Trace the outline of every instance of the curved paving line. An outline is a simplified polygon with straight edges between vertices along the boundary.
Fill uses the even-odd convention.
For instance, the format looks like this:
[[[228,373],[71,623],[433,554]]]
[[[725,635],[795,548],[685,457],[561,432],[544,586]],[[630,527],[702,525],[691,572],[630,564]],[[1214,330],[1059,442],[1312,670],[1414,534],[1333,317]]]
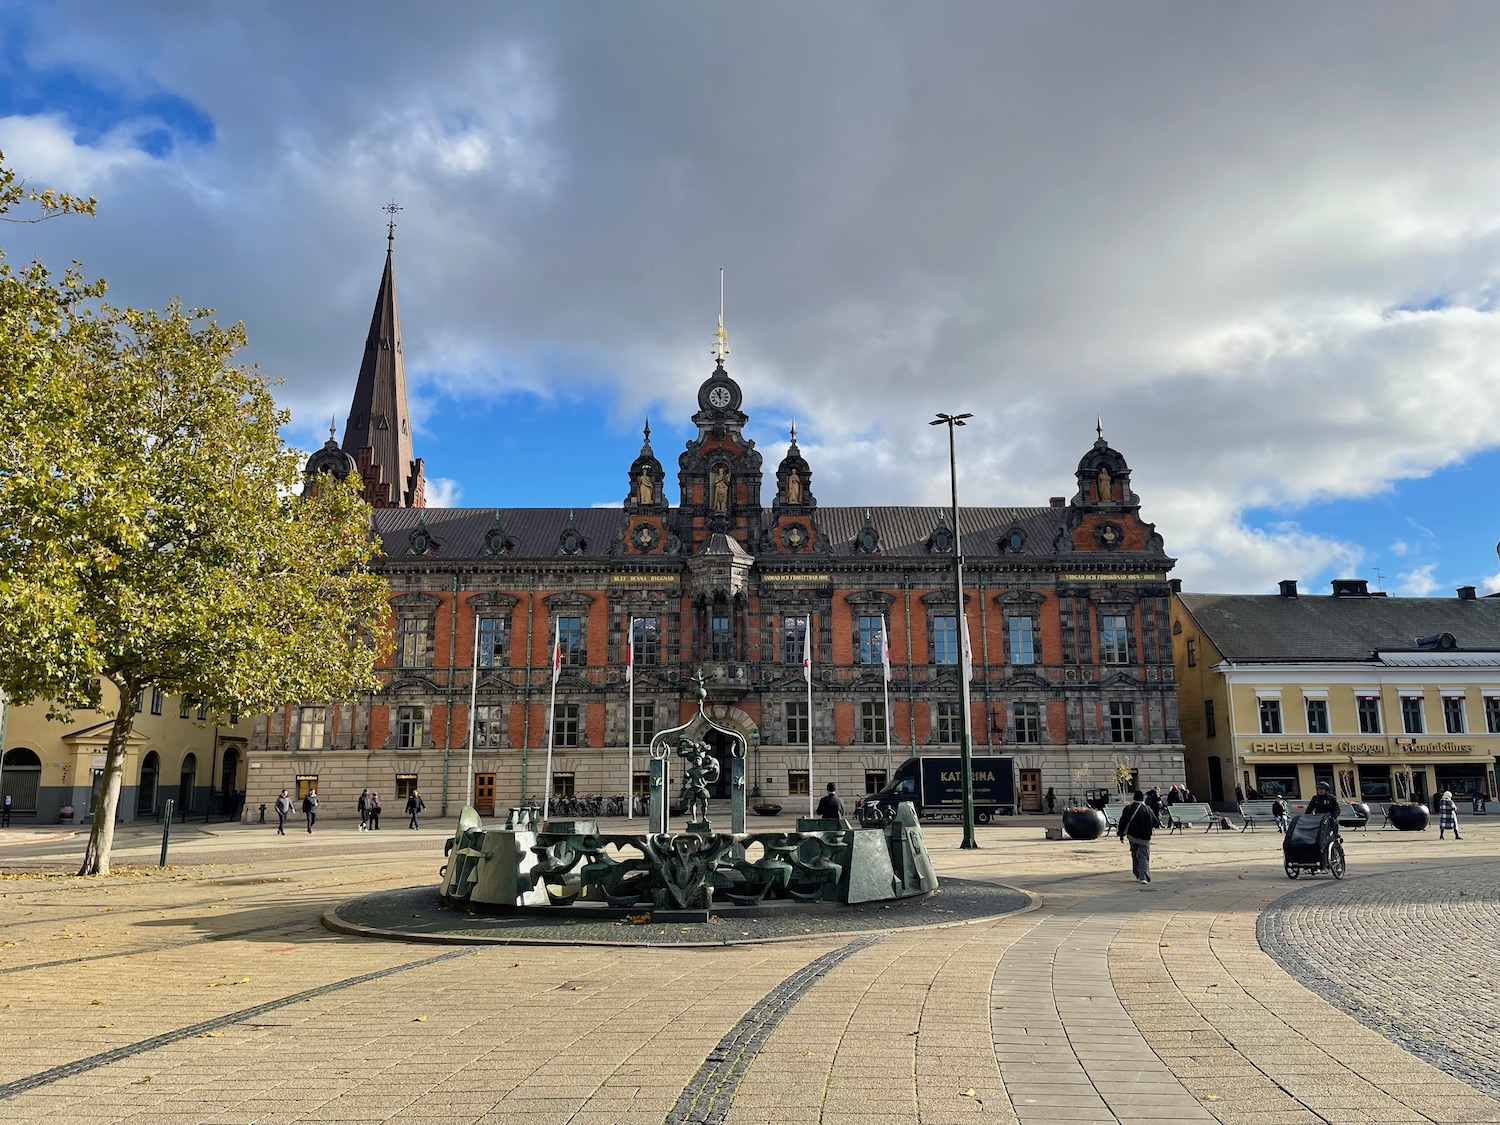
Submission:
[[[279,922],[248,929],[223,933],[157,947],[141,947],[136,949],[17,965],[0,966],[0,975],[133,956],[162,953],[202,944],[236,939],[255,934],[279,930],[289,930],[306,923]]]
[[[814,960],[784,980],[753,1006],[722,1038],[687,1084],[677,1103],[664,1119],[664,1125],[721,1125],[742,1080],[767,1038],[787,1013],[816,982],[844,960],[884,940],[886,934],[872,934],[855,940]]]
[[[0,1101],[74,1076],[137,1056],[144,1053],[236,1024],[274,1010],[396,974],[472,954],[470,950],[458,950],[330,983],[171,1031],[77,1060],[0,1085]]]
[[[1413,1055],[1491,1097],[1500,1100],[1500,1077],[1461,1054],[1427,1036],[1364,999],[1355,992],[1323,975],[1285,934],[1282,922],[1292,904],[1288,900],[1310,898],[1341,885],[1336,882],[1301,887],[1275,899],[1262,910],[1256,923],[1256,937],[1261,949],[1298,982],[1334,1006]]]

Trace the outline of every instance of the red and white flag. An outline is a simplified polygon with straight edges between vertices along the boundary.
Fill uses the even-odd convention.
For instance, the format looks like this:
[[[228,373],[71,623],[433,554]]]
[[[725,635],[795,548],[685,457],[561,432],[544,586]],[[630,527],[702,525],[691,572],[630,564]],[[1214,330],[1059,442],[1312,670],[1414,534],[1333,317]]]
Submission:
[[[560,676],[562,664],[562,657],[560,645],[560,618],[555,627],[552,661],[553,670],[552,683],[555,688]]]
[[[632,682],[633,676],[634,625],[635,620],[632,616],[629,621],[625,654],[625,678],[627,683]]]
[[[881,659],[884,679],[887,684],[891,681],[891,667],[889,639],[884,618],[882,616],[881,623],[880,645],[881,649]]]
[[[963,674],[965,682],[972,682],[973,676],[973,656],[970,640],[968,620],[966,614],[961,617],[962,627],[962,648]]]
[[[811,619],[810,614],[804,621],[803,626],[804,634],[803,657],[803,673],[805,681],[810,685],[812,676],[811,667]]]

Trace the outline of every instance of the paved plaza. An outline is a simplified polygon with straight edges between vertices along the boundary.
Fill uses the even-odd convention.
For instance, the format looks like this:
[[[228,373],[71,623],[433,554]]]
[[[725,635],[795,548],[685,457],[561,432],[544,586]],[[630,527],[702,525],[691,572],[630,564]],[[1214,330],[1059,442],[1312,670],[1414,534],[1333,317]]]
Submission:
[[[436,883],[444,832],[437,826],[364,835],[340,824],[279,838],[266,826],[178,826],[168,869],[156,869],[157,836],[125,826],[111,879],[72,879],[83,838],[54,828],[0,830],[0,1117],[11,1123],[251,1123],[412,1121],[446,1125],[661,1125],[665,1122],[800,1125],[975,1122],[1059,1123],[1500,1123],[1500,821],[1466,823],[1462,842],[1380,830],[1348,834],[1349,879],[1286,880],[1274,831],[1158,837],[1150,887],[1132,882],[1123,844],[1044,841],[1040,817],[980,829],[981,850],[960,852],[956,827],[927,831],[940,876],[1019,888],[1031,897],[1024,909],[903,929],[872,928],[737,945],[418,944],[332,932],[322,916],[361,896]]]

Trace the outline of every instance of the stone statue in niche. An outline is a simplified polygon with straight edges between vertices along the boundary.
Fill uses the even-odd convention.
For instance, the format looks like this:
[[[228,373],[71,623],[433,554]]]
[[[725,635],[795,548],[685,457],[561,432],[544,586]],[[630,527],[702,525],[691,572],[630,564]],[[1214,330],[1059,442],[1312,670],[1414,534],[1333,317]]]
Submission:
[[[798,504],[802,502],[803,489],[800,474],[794,471],[789,476],[787,482],[787,501],[792,504]]]
[[[643,468],[638,478],[638,499],[641,504],[652,504],[654,500],[654,490],[649,471]]]
[[[1107,467],[1101,466],[1099,470],[1097,479],[1098,499],[1100,503],[1108,503],[1113,501],[1113,482]]]
[[[726,467],[720,466],[717,470],[713,480],[711,492],[711,506],[714,511],[723,513],[728,511],[729,503],[729,475]]]

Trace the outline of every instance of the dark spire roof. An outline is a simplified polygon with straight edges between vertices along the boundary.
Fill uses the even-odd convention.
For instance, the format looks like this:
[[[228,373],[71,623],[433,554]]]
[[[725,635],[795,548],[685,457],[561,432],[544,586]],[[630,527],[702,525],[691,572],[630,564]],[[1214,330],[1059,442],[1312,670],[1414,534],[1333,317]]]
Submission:
[[[393,253],[389,246],[342,444],[343,451],[356,460],[366,478],[366,498],[379,507],[419,507],[424,505],[421,465],[414,457],[407,397],[400,325],[393,269]],[[360,457],[362,450],[369,450],[366,460]]]

